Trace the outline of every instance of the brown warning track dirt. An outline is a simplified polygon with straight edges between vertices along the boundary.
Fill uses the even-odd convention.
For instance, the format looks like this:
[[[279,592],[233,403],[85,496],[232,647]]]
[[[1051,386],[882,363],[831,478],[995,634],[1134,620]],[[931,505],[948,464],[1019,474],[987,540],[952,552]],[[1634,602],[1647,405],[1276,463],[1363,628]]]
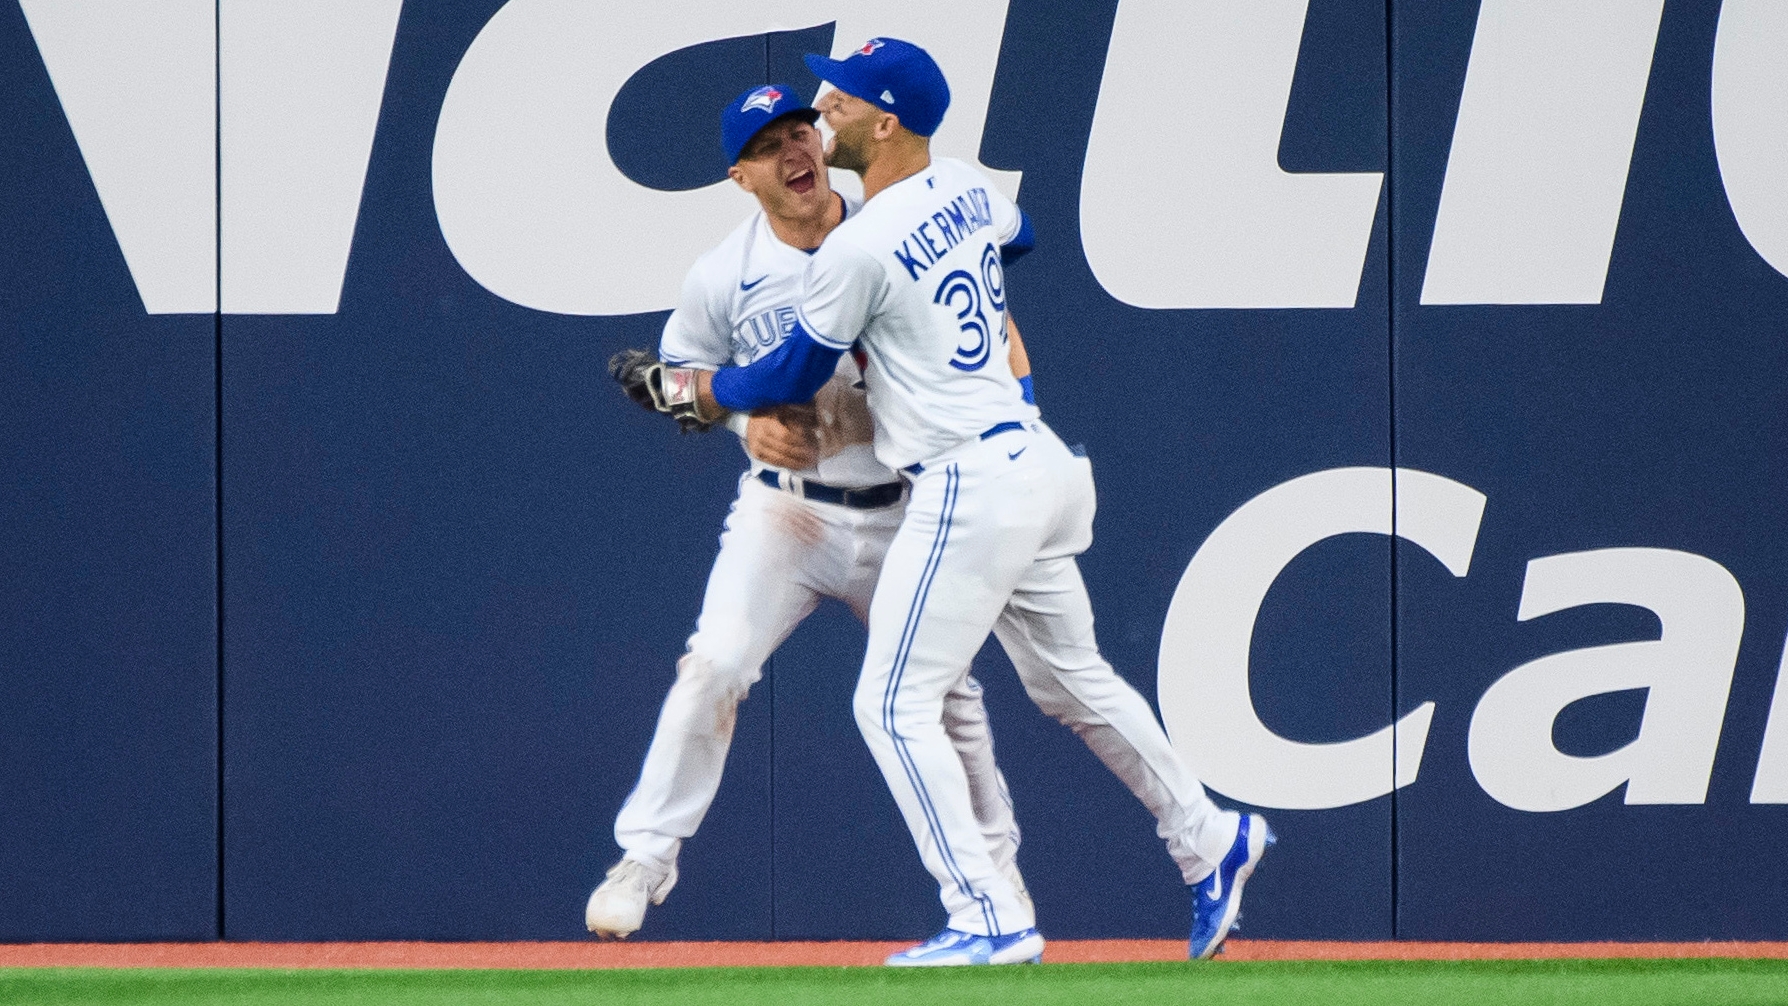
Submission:
[[[876,965],[905,942],[786,942],[467,942],[265,943],[243,942],[109,944],[81,943],[0,945],[0,967],[479,968],[567,969],[726,966]],[[1709,957],[1788,958],[1788,942],[1625,943],[1493,943],[1280,941],[1231,939],[1222,958],[1237,961],[1294,960],[1447,960],[1635,957]],[[1184,960],[1186,949],[1182,940],[1059,940],[1048,943],[1046,962],[1083,963]]]
[[[1788,942],[1741,942],[1737,941],[1679,942],[1481,943],[1403,941],[1355,942],[1251,940],[1230,939],[1224,956],[1232,960],[1459,960],[1585,958],[1788,958]]]

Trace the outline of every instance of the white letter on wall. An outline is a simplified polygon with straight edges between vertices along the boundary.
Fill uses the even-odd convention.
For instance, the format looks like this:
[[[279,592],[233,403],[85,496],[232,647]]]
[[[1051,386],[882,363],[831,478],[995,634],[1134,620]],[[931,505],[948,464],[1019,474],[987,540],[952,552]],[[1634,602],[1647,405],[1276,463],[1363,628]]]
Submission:
[[[1147,308],[1349,308],[1355,303],[1381,187],[1381,173],[1291,174],[1279,167],[1278,149],[1302,36],[1307,0],[1121,0],[1117,13],[1086,153],[1080,211],[1083,248],[1089,267],[1106,291],[1124,303]]]
[[[338,306],[402,0],[224,0],[221,7],[222,269],[223,310],[230,313],[332,314]]]
[[[216,157],[215,6],[213,0],[22,0],[21,7],[147,313],[211,313],[216,307],[215,161]]]
[[[1775,689],[1763,743],[1761,748],[1750,801],[1755,804],[1788,804],[1788,641],[1785,641]]]
[[[849,52],[873,35],[901,36],[929,49],[951,83],[953,102],[934,146],[940,154],[976,160],[1005,21],[1005,2],[963,4],[951,0],[857,3],[798,0],[770,11],[725,0],[689,0],[672,16],[615,17],[608,8],[581,0],[512,0],[493,17],[467,51],[446,93],[432,154],[435,204],[443,235],[462,269],[499,297],[539,310],[578,315],[640,314],[674,307],[683,275],[697,256],[723,238],[757,203],[729,181],[686,192],[653,191],[625,177],[608,156],[604,124],[615,95],[635,71],[663,54],[706,41],[800,28],[836,20],[835,53]],[[1016,193],[1017,175],[1003,174],[1004,189]]]
[[[1560,811],[1591,803],[1626,782],[1626,804],[1697,804],[1705,801],[1744,621],[1744,602],[1740,586],[1723,566],[1697,554],[1654,548],[1616,548],[1543,557],[1529,562],[1518,614],[1522,621],[1582,605],[1627,603],[1656,613],[1662,625],[1661,639],[1586,648],[1550,655],[1515,668],[1485,691],[1473,715],[1468,740],[1469,761],[1479,785],[1496,800],[1514,809],[1538,812]],[[1638,738],[1614,752],[1587,758],[1563,754],[1552,743],[1553,722],[1562,708],[1587,696],[1640,688],[1649,689]]]
[[[1390,469],[1361,467],[1316,472],[1276,486],[1242,505],[1215,529],[1195,554],[1172,598],[1161,643],[1157,689],[1163,720],[1176,748],[1202,781],[1229,797],[1259,806],[1296,809],[1332,809],[1376,798],[1415,781],[1435,705],[1426,702],[1396,722],[1369,735],[1340,743],[1303,743],[1278,736],[1259,720],[1249,690],[1249,656],[1255,622],[1266,594],[1283,569],[1302,551],[1329,537],[1351,533],[1395,534],[1428,550],[1457,577],[1467,574],[1486,497],[1472,488],[1437,475],[1405,469],[1395,472],[1396,525],[1393,529],[1393,473]]]
[[[220,34],[212,0],[24,0],[23,9],[145,308],[150,313],[208,313],[217,309],[219,130],[221,124],[223,311],[240,313],[333,313],[338,303],[401,0],[222,0]],[[216,43],[222,34],[221,81]]]
[[[1788,4],[1777,0],[1727,0],[1722,4],[1713,61],[1712,116],[1715,147],[1726,196],[1742,233],[1756,251],[1777,271],[1788,275]]]
[[[1421,301],[1422,305],[1600,303],[1609,263],[1664,0],[1482,0],[1430,250]]]

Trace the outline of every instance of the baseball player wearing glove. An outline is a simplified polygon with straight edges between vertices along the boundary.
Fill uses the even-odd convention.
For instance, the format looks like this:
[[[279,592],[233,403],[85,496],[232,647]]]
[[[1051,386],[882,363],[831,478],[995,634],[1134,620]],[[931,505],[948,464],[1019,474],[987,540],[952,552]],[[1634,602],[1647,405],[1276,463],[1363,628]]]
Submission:
[[[586,902],[586,926],[592,933],[621,939],[640,928],[649,903],[661,903],[676,881],[681,842],[693,836],[718,789],[739,703],[759,678],[762,664],[824,597],[838,598],[865,620],[884,555],[902,519],[907,486],[873,456],[871,426],[858,362],[846,355],[811,403],[724,419],[743,439],[751,464],[728,516],[697,624],[664,705],[637,784],[617,817],[614,837],[625,853]],[[811,251],[857,206],[829,187],[813,110],[782,84],[748,90],[722,112],[723,139],[731,179],[756,197],[761,208],[691,268],[657,354],[629,349],[611,359],[611,373],[636,403],[671,413],[686,432],[707,430],[717,422],[693,409],[693,372],[749,363],[774,350],[793,327],[794,308]],[[968,780],[974,814],[988,854],[1018,891],[1025,890],[1015,859],[1020,837],[1004,779],[997,767],[980,685],[970,676],[944,696],[942,720]]]
[[[809,68],[834,86],[818,103],[833,131],[827,161],[864,177],[865,206],[828,236],[805,273],[793,327],[775,350],[743,367],[669,374],[662,410],[700,420],[807,400],[847,354],[865,371],[877,459],[908,476],[912,487],[901,527],[886,552],[868,621],[869,643],[855,701],[858,723],[911,830],[921,858],[937,880],[948,923],[936,936],[888,959],[901,967],[1040,961],[1044,945],[1030,900],[1019,895],[985,848],[964,778],[940,716],[940,699],[961,676],[990,631],[998,635],[1035,703],[1075,731],[1151,811],[1192,895],[1189,956],[1206,959],[1219,950],[1239,915],[1243,887],[1275,837],[1262,816],[1219,808],[1174,750],[1149,705],[1098,653],[1090,602],[1075,560],[1091,544],[1095,494],[1090,465],[1041,423],[1030,391],[996,344],[1007,336],[1005,265],[1031,249],[1031,229],[1023,213],[970,164],[932,156],[929,142],[950,102],[942,71],[924,49],[897,39],[875,37],[841,61],[810,54]]]

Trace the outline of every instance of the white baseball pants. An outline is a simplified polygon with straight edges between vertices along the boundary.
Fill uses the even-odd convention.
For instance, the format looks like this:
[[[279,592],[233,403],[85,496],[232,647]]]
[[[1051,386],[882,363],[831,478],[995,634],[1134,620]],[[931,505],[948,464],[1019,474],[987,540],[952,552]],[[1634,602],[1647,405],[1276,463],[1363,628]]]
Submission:
[[[737,706],[761,675],[761,666],[825,596],[843,600],[861,620],[866,617],[884,555],[901,522],[901,505],[862,511],[807,501],[746,476],[729,514],[706,589],[701,613],[666,699],[637,784],[617,817],[614,836],[628,857],[663,871],[674,865],[683,840],[693,836],[717,792],[733,734]],[[1002,867],[1015,858],[1019,836],[1005,782],[995,763],[992,738],[978,683],[963,676],[948,689],[942,698],[942,722],[952,759],[968,782],[970,812],[985,853]]]
[[[857,721],[898,802],[925,864],[938,881],[951,928],[978,934],[1008,934],[1036,924],[1028,900],[1019,899],[986,850],[965,774],[942,721],[948,695],[959,685],[990,630],[996,630],[1034,702],[1074,730],[1157,817],[1160,834],[1188,882],[1204,878],[1232,843],[1238,816],[1218,809],[1174,751],[1147,702],[1098,655],[1092,612],[1074,557],[1089,546],[1096,502],[1090,467],[1040,422],[1018,430],[968,442],[925,464],[916,478],[903,523],[887,554],[870,612],[868,649],[854,704]]]

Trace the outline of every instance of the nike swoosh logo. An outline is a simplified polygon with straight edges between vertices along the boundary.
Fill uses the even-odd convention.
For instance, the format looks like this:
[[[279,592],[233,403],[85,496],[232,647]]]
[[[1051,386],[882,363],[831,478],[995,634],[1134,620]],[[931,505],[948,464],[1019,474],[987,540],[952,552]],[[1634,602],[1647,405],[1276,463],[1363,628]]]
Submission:
[[[740,288],[743,291],[749,291],[761,283],[768,278],[767,274],[754,281],[748,282],[741,281]]]
[[[1021,448],[1017,451],[1008,454],[1008,460],[1014,460],[1028,449],[1028,447]]]
[[[1212,892],[1209,896],[1210,900],[1214,902],[1221,900],[1223,889],[1223,880],[1221,868],[1214,872],[1213,877],[1214,882]]]

